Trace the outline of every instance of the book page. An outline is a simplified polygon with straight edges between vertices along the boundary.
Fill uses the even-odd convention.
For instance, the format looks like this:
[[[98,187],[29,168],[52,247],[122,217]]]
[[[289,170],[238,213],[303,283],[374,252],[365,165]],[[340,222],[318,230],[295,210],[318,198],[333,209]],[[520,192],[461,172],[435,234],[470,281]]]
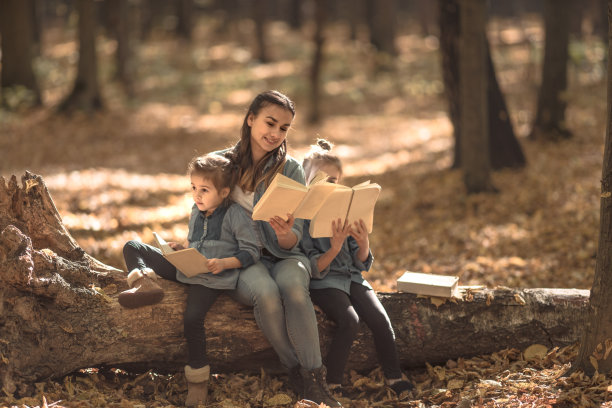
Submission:
[[[353,187],[354,193],[350,208],[348,209],[347,222],[352,224],[362,218],[367,227],[368,233],[372,233],[373,225],[374,207],[380,193],[381,188],[378,184],[375,183],[371,184],[363,184]]]
[[[266,221],[275,216],[279,216],[286,220],[288,212],[291,215],[299,205],[306,194],[308,188],[298,182],[278,173],[266,190],[254,208],[252,216],[252,220],[262,220]]]
[[[338,218],[344,221],[348,211],[353,193],[352,189],[345,186],[337,185],[336,189],[330,194],[324,204],[312,219],[309,232],[313,238],[326,237],[332,237],[332,220],[337,220]]]
[[[320,182],[310,186],[309,189],[301,203],[292,215],[296,218],[307,219],[312,219],[324,204],[328,198],[338,186],[336,184],[324,182]]]
[[[207,258],[194,248],[189,248],[180,250],[165,255],[163,256],[188,278],[202,273],[208,273],[209,271],[207,267]]]
[[[174,251],[163,238],[162,238],[155,232],[153,232],[153,235],[156,241],[158,247],[162,252],[162,254],[166,255],[166,254],[174,252]]]

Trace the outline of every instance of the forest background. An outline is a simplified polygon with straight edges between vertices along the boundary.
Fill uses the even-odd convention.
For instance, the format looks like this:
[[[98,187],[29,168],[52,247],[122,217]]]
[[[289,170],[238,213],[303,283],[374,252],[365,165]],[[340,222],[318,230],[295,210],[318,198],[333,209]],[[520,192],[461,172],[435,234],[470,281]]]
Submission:
[[[367,278],[378,291],[395,291],[395,279],[407,270],[460,276],[461,285],[590,289],[595,268],[606,101],[607,26],[605,10],[598,1],[565,3],[570,7],[567,82],[561,98],[568,104],[561,124],[566,131],[551,138],[531,134],[537,114],[543,64],[545,1],[489,2],[487,34],[496,75],[506,103],[510,122],[526,159],[526,165],[491,172],[492,183],[499,192],[468,194],[460,168],[454,167],[454,133],[445,86],[437,5],[426,1],[362,2],[353,8],[344,1],[325,2],[325,23],[316,12],[322,6],[315,1],[130,2],[132,50],[126,76],[119,75],[117,32],[108,1],[95,2],[99,105],[65,107],[74,84],[79,56],[76,3],[55,0],[38,3],[40,29],[33,66],[38,89],[2,86],[0,118],[0,175],[6,178],[28,171],[42,175],[67,228],[86,252],[108,264],[124,270],[120,248],[131,238],[151,243],[153,230],[169,239],[182,240],[186,235],[190,203],[185,167],[191,157],[234,144],[248,103],[261,90],[278,89],[295,99],[298,113],[288,137],[290,154],[300,159],[318,136],[332,141],[344,161],[347,186],[369,179],[384,187],[376,209],[371,245],[376,261]],[[570,349],[543,365],[554,372],[534,373],[531,382],[548,381],[543,390],[516,393],[515,398],[563,399],[563,385],[552,380],[572,357]],[[392,48],[373,37],[375,19],[366,17],[390,12],[375,7],[392,7]],[[605,400],[611,390],[598,383],[580,396],[595,401]],[[425,402],[459,402],[456,395],[444,397],[421,386]],[[415,382],[433,384],[439,376],[432,368]],[[181,3],[190,3],[187,15],[178,11]],[[483,405],[504,402],[484,398]],[[513,351],[501,351],[506,360]],[[525,360],[519,355],[509,361]]]

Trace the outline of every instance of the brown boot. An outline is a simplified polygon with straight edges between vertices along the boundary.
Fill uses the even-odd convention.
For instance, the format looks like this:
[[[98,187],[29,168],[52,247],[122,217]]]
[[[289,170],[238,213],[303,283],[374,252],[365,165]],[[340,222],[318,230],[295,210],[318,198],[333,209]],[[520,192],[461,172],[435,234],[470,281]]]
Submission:
[[[185,375],[188,385],[188,392],[185,403],[185,406],[190,407],[194,407],[200,405],[205,405],[207,400],[209,376],[210,376],[210,366],[208,365],[197,369],[193,369],[188,364],[185,368]]]
[[[320,366],[319,368],[308,370],[302,367],[300,371],[304,384],[304,388],[303,399],[313,401],[318,404],[323,403],[333,408],[337,407],[340,408],[343,406],[333,396],[328,387],[326,379],[326,370],[325,366]]]
[[[158,277],[152,269],[147,268],[142,270],[136,269],[132,270],[128,275],[127,280],[130,289],[124,291],[118,295],[118,300],[121,306],[128,308],[135,308],[158,303],[164,298],[164,291],[155,281]]]

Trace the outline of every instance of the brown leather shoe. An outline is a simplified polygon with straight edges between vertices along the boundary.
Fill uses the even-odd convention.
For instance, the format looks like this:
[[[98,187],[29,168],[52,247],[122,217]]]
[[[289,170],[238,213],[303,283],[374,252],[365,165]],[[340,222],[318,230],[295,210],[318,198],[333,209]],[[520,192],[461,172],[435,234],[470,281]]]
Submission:
[[[142,270],[136,269],[129,273],[127,279],[130,289],[122,292],[118,295],[118,300],[121,306],[128,308],[135,308],[158,303],[164,298],[164,291],[155,281],[158,277],[152,269],[147,268]]]

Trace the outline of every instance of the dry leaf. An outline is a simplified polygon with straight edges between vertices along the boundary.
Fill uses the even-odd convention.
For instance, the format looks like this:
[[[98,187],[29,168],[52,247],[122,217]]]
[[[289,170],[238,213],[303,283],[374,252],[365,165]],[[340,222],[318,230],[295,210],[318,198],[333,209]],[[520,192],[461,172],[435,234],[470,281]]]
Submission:
[[[288,395],[283,393],[279,393],[270,398],[265,401],[266,405],[271,406],[286,405],[292,403],[293,399],[289,396]]]
[[[527,347],[523,353],[525,360],[541,359],[547,356],[548,350],[546,346],[539,344],[534,344],[528,347]]]
[[[515,301],[521,305],[525,305],[526,303],[522,296],[520,294],[516,293],[515,292],[514,297]]]

